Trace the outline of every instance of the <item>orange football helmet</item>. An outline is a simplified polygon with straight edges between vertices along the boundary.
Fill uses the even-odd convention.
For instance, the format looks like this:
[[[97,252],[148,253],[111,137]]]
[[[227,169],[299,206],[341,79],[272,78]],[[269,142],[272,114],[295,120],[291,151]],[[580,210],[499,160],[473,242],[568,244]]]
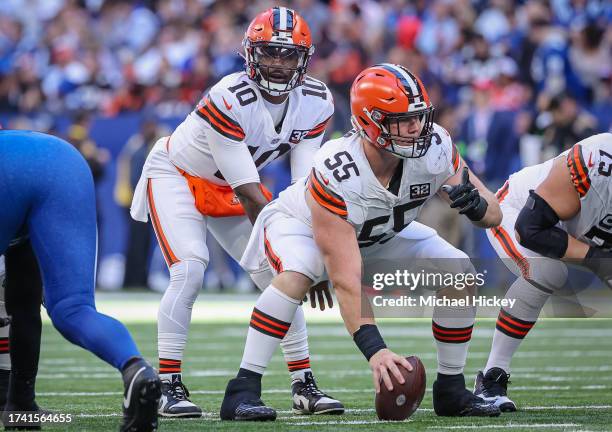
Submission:
[[[310,30],[305,20],[293,10],[285,7],[274,7],[256,16],[247,29],[243,42],[247,71],[249,77],[256,82],[259,87],[272,95],[281,95],[287,93],[303,83],[309,61],[314,51]],[[282,64],[272,66],[261,61],[265,58],[270,59],[280,59]]]
[[[382,63],[366,69],[359,74],[353,83],[350,94],[352,123],[368,141],[387,151],[401,158],[417,158],[425,155],[431,143],[433,132],[434,107],[431,103],[426,90],[419,78],[402,66],[388,63]],[[402,136],[400,130],[400,123],[415,118],[419,120],[421,129],[418,136]],[[398,135],[391,135],[394,131]]]

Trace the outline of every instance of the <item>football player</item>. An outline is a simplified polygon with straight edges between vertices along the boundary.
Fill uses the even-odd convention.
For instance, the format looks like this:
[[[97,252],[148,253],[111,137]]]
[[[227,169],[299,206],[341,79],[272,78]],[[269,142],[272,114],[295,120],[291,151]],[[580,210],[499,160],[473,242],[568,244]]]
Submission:
[[[4,259],[6,266],[6,277],[0,264],[0,286],[3,321],[0,325],[10,322],[10,324],[0,328],[0,369],[0,408],[4,411],[41,411],[35,401],[35,386],[39,360],[42,324],[40,312],[43,287],[37,260],[28,237],[24,235],[12,241],[0,261]],[[4,422],[10,419],[5,416]]]
[[[420,258],[446,258],[462,272],[474,272],[467,255],[438,236],[435,230],[414,221],[423,205],[435,192],[442,196],[480,227],[495,227],[501,220],[501,213],[495,197],[468,169],[454,146],[448,133],[433,121],[434,108],[421,81],[401,65],[381,64],[364,70],[354,81],[350,95],[353,130],[341,138],[327,142],[315,155],[314,167],[307,178],[301,179],[286,190],[260,214],[241,262],[248,269],[255,270],[262,256],[266,256],[276,275],[258,300],[253,310],[242,362],[237,377],[228,383],[221,409],[221,418],[227,420],[273,420],[277,414],[261,401],[261,378],[279,341],[291,326],[301,300],[312,285],[328,278],[335,289],[343,319],[356,344],[369,362],[377,393],[382,382],[391,390],[390,374],[395,375],[400,383],[404,382],[396,364],[412,369],[407,360],[388,350],[372,318],[362,317],[362,264],[365,272],[377,261],[397,261],[405,264]],[[432,325],[438,351],[438,375],[433,387],[434,410],[439,416],[497,416],[500,410],[492,404],[486,403],[466,389],[463,372],[475,317],[475,307],[435,307]],[[449,296],[460,295],[459,291],[453,287],[443,293]]]
[[[1,130],[0,135],[0,207],[0,254],[4,253],[12,240],[23,230],[29,237],[41,271],[44,290],[45,306],[53,324],[66,339],[86,349],[121,371],[125,388],[121,431],[151,431],[157,429],[157,406],[161,392],[161,384],[156,372],[142,357],[126,328],[119,321],[95,311],[94,288],[97,243],[95,193],[91,171],[83,158],[73,146],[59,138],[35,132]],[[40,297],[33,297],[33,301],[40,301]]]
[[[295,11],[284,7],[274,7],[256,16],[247,29],[243,42],[246,71],[229,75],[213,86],[196,107],[170,136],[159,140],[148,157],[132,203],[131,213],[134,219],[144,221],[150,216],[171,275],[170,283],[161,301],[158,316],[158,338],[159,370],[163,385],[159,414],[170,417],[200,417],[202,410],[188,399],[188,392],[182,380],[182,362],[194,302],[202,287],[204,274],[209,261],[206,238],[209,232],[234,259],[239,260],[244,251],[257,215],[272,196],[260,183],[259,171],[274,160],[290,152],[292,180],[305,176],[312,165],[314,153],[320,146],[326,126],[333,113],[332,95],[324,84],[306,75],[307,67],[314,50],[308,25]],[[343,413],[342,404],[319,391],[312,375],[304,316],[301,308],[281,345],[291,375],[294,408],[301,413]],[[272,275],[265,258],[251,276],[261,290],[269,285]]]
[[[498,316],[490,355],[484,369],[476,376],[475,393],[499,406],[502,411],[516,411],[516,405],[507,395],[511,359],[522,341],[534,325],[547,299],[567,282],[568,270],[564,261],[580,264],[592,271],[612,288],[612,180],[612,133],[603,133],[584,139],[562,154],[541,164],[525,168],[511,176],[497,193],[504,219],[500,226],[487,231],[489,240],[508,268],[518,277],[507,291],[506,298],[516,300],[512,307],[502,307]]]

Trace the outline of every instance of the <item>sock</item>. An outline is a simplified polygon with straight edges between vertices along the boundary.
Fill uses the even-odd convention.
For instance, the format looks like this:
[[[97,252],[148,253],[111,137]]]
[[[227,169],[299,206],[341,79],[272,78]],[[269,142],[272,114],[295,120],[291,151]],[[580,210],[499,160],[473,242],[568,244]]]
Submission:
[[[165,380],[171,380],[173,375],[177,374],[181,375],[181,365],[182,361],[179,359],[173,359],[159,358],[159,371],[160,379]]]
[[[260,379],[262,378],[262,374],[246,369],[240,367],[238,374],[237,373],[237,378],[255,378]]]
[[[523,278],[519,278],[511,285],[504,298],[516,300],[513,307],[506,307],[500,310],[496,324],[491,351],[483,373],[494,367],[498,367],[509,373],[511,360],[518,347],[535,323],[550,294],[535,287]]]
[[[437,370],[439,374],[452,375],[462,374],[465,366],[469,344],[471,338],[476,312],[476,307],[467,307],[463,308],[455,307],[444,307],[436,306],[433,313],[432,326],[433,334],[436,341],[437,350],[438,366]]]
[[[292,380],[299,380],[304,381],[304,373],[310,371],[309,350],[306,326],[304,314],[302,307],[298,307],[290,327],[286,335],[281,342],[281,348]]]
[[[270,284],[264,291],[259,298],[253,310],[242,360],[240,367],[263,375],[272,355],[289,330],[300,301],[292,298],[283,293]]]

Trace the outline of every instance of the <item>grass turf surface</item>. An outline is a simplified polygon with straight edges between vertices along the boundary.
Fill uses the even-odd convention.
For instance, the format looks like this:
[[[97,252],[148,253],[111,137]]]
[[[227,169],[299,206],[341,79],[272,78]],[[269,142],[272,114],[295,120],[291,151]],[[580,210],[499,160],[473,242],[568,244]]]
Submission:
[[[612,320],[545,320],[539,323],[523,343],[513,363],[513,374],[509,394],[519,405],[520,412],[505,414],[497,418],[440,418],[432,412],[431,385],[435,377],[436,354],[428,319],[403,322],[382,322],[380,326],[387,343],[396,352],[421,356],[428,372],[427,392],[420,409],[406,422],[377,422],[374,410],[371,376],[367,364],[346,333],[341,323],[309,324],[312,366],[320,388],[341,400],[348,409],[344,416],[296,416],[290,413],[290,381],[280,352],[275,355],[263,382],[263,401],[279,411],[276,423],[252,423],[220,422],[218,412],[226,383],[236,372],[240,362],[247,323],[193,323],[183,368],[185,381],[191,391],[191,399],[203,408],[205,415],[202,419],[161,419],[159,429],[165,431],[218,430],[346,430],[351,429],[374,430],[489,430],[604,431],[612,428]],[[39,405],[58,413],[70,413],[74,417],[70,425],[44,426],[49,429],[106,431],[118,429],[122,386],[118,372],[87,352],[65,341],[49,324],[45,324],[37,389]],[[494,326],[493,320],[482,320],[477,323],[471,344],[466,373],[467,387],[471,388],[476,371],[486,363]],[[145,356],[156,366],[156,323],[127,324]]]

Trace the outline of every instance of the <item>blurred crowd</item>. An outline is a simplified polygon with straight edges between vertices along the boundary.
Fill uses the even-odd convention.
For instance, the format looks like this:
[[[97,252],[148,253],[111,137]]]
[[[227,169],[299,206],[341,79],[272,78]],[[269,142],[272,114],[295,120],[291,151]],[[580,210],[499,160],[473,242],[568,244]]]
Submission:
[[[336,112],[329,136],[350,129],[348,92],[353,79],[364,67],[383,61],[404,64],[423,80],[436,107],[436,121],[449,130],[465,159],[495,190],[511,172],[554,156],[588,135],[612,128],[612,3],[604,0],[543,0],[523,1],[501,0],[298,0],[279,3],[297,10],[310,25],[316,49],[308,73],[327,83],[334,95]],[[205,90],[227,74],[244,69],[241,43],[246,27],[255,14],[277,3],[257,0],[1,0],[0,5],[0,111],[24,116],[73,116],[72,137],[85,151],[93,149],[81,137],[86,136],[87,119],[93,116],[112,117],[134,112],[153,113],[152,119],[168,116],[182,117],[189,112]],[[153,125],[144,125],[142,136],[128,146],[128,157],[142,161],[146,153],[138,150],[151,145]],[[98,150],[89,157],[93,169],[106,161],[108,155]],[[121,168],[122,187],[130,184],[129,161]],[[122,191],[117,201],[129,202],[129,188]],[[465,234],[448,232],[449,236],[465,242]]]

